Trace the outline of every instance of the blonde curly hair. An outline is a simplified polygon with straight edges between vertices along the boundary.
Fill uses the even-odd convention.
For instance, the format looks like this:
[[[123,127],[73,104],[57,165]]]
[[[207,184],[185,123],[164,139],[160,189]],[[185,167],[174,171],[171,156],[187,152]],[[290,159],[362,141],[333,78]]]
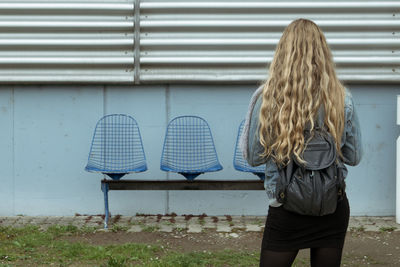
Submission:
[[[337,150],[340,156],[340,146],[344,125],[344,108],[345,88],[338,79],[335,72],[335,68],[330,49],[322,31],[314,22],[304,19],[299,19],[294,21],[285,29],[276,49],[273,60],[269,69],[269,76],[263,85],[263,98],[260,114],[260,141],[264,148],[263,157],[272,157],[278,165],[287,165],[293,154],[300,162],[304,162],[302,155],[307,140],[304,140],[304,129],[308,122],[312,132],[319,108],[323,105],[325,112],[324,125],[335,141]]]

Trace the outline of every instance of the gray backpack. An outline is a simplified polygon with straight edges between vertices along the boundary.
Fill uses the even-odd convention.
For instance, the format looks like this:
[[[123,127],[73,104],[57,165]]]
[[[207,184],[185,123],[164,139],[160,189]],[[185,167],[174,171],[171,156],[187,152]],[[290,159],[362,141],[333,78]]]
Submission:
[[[288,165],[279,169],[280,177],[277,182],[276,187],[276,194],[278,202],[282,203],[284,209],[303,215],[321,216],[334,213],[338,202],[343,198],[345,191],[345,178],[347,174],[347,170],[343,163],[338,159],[334,139],[327,131],[318,127],[313,130],[313,134],[310,140],[306,145],[303,156],[306,164],[299,163],[293,155]],[[306,130],[304,134],[306,141],[310,138],[310,131]]]

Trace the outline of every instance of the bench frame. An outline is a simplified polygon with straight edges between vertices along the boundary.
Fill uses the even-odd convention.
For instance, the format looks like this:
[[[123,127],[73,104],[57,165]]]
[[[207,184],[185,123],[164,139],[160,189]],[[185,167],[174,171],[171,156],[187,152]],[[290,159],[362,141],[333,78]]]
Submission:
[[[193,181],[183,180],[111,180],[103,179],[101,182],[101,189],[104,195],[105,216],[104,223],[104,229],[108,229],[108,224],[110,215],[108,201],[108,191],[111,190],[245,190],[243,191],[252,190],[264,190],[263,180],[197,180]]]

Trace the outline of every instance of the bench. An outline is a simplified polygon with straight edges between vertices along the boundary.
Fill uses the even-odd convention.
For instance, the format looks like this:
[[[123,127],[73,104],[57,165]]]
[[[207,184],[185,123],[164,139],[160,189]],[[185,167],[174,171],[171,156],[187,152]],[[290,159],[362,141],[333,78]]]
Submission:
[[[143,146],[138,125],[134,118],[125,114],[112,114],[104,116],[97,122],[85,171],[102,173],[110,177],[101,181],[101,186],[104,196],[105,215],[104,228],[107,229],[110,216],[108,194],[109,190],[264,190],[263,183],[265,166],[253,167],[248,165],[239,148],[239,141],[244,125],[244,120],[240,125],[235,146],[234,165],[235,169],[242,172],[250,172],[258,176],[262,180],[193,180],[202,173],[220,171],[222,167],[218,159],[211,132],[208,123],[203,119],[197,116],[179,116],[170,121],[167,127],[161,158],[160,169],[167,172],[174,172],[183,175],[187,180],[126,180],[121,178],[129,173],[147,171],[147,166]]]

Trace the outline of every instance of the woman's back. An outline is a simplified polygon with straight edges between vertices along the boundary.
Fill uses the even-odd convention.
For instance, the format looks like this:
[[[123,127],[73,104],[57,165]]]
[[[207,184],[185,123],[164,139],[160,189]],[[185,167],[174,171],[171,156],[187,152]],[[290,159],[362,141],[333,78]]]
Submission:
[[[330,49],[322,32],[316,24],[309,20],[299,19],[289,25],[285,30],[277,46],[273,60],[271,64],[267,81],[263,85],[263,97],[260,112],[260,141],[264,148],[263,157],[273,157],[277,165],[286,165],[293,154],[300,162],[305,143],[303,133],[306,125],[310,125],[312,130],[315,124],[315,120],[318,110],[323,106],[325,113],[324,124],[335,140],[337,150],[340,150],[340,143],[344,125],[344,115],[345,89],[336,76],[335,69]]]
[[[343,164],[354,165],[358,164],[361,158],[361,136],[359,122],[352,97],[337,78],[331,53],[324,36],[319,27],[310,20],[300,19],[291,23],[285,30],[277,46],[270,68],[268,78],[252,97],[241,142],[244,156],[250,165],[257,166],[266,163],[265,187],[269,200],[269,209],[262,244],[260,266],[290,266],[300,248],[311,248],[311,266],[340,266],[341,255],[349,218],[349,206],[346,194],[339,190],[343,197],[337,197],[337,204],[328,215],[320,216],[300,215],[285,209],[284,201],[278,202],[276,188],[277,183],[282,181],[282,176],[294,160],[301,165],[305,163],[303,153],[308,141],[303,135],[306,129],[313,133],[317,124],[332,137],[337,156],[337,163],[344,168],[342,179],[346,176],[347,172]],[[313,183],[312,175],[308,176],[308,181]],[[325,194],[320,189],[316,195]],[[336,202],[334,194],[330,199]],[[289,179],[302,179],[297,177]],[[311,200],[313,195],[311,190]]]
[[[280,205],[276,202],[275,193],[275,186],[276,182],[279,177],[278,168],[273,158],[266,158],[260,155],[264,152],[264,148],[259,139],[259,115],[262,103],[262,86],[253,94],[250,107],[246,121],[245,129],[241,141],[243,154],[251,166],[258,166],[265,163],[266,165],[266,178],[264,184],[269,199],[270,205],[275,206]],[[360,127],[358,117],[354,107],[354,102],[351,93],[346,89],[344,109],[345,125],[341,140],[341,151],[343,158],[343,162],[348,165],[355,166],[360,162],[362,154],[361,135]]]

